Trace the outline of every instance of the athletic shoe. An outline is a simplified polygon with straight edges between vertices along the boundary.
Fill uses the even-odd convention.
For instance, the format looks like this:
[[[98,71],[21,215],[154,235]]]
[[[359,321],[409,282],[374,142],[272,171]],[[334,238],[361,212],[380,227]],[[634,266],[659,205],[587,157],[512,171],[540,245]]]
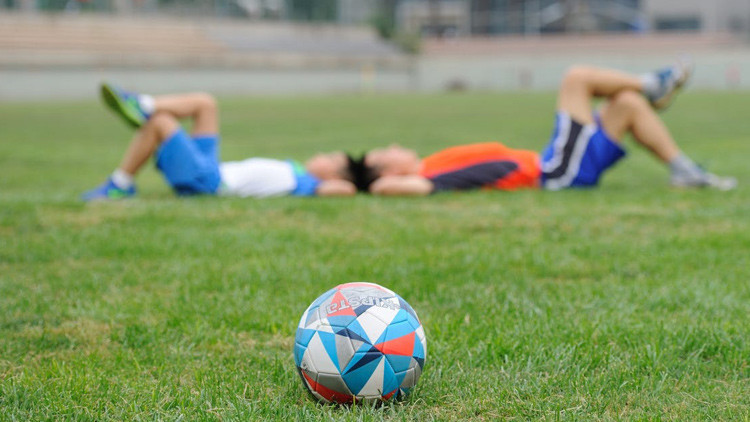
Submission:
[[[124,91],[110,85],[103,83],[100,88],[101,90],[101,96],[104,102],[130,125],[136,128],[140,127],[148,120],[149,115],[142,110],[140,106],[137,94]]]
[[[656,71],[655,75],[658,81],[658,88],[653,92],[646,95],[653,107],[658,110],[666,109],[672,102],[676,93],[684,86],[692,74],[693,70],[692,63],[686,60],[678,62],[672,66]]]
[[[737,185],[737,180],[732,177],[722,177],[709,173],[704,173],[700,175],[673,175],[670,182],[671,186],[679,188],[711,188],[723,191],[727,191],[735,189]]]
[[[82,196],[83,201],[89,202],[92,201],[105,201],[122,199],[134,196],[136,192],[135,185],[127,189],[122,189],[115,185],[111,178],[108,178],[106,182],[95,188],[89,191],[85,192]]]

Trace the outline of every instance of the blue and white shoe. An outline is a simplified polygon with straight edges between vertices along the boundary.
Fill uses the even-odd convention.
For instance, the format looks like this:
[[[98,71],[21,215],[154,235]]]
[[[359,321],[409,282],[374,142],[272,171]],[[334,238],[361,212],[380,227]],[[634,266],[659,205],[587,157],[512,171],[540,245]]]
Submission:
[[[652,92],[645,94],[654,109],[661,110],[666,109],[673,101],[676,93],[686,84],[693,72],[693,64],[688,60],[682,60],[671,66],[657,71],[654,74],[658,81],[658,88]]]
[[[106,182],[91,190],[86,192],[82,196],[82,200],[86,202],[97,201],[106,201],[123,199],[133,197],[136,193],[136,189],[134,185],[127,189],[122,189],[115,185],[111,178],[108,178]]]
[[[100,88],[102,98],[106,105],[114,111],[130,125],[136,128],[140,127],[149,119],[150,115],[143,110],[140,103],[138,94],[128,92],[115,87],[104,82]]]

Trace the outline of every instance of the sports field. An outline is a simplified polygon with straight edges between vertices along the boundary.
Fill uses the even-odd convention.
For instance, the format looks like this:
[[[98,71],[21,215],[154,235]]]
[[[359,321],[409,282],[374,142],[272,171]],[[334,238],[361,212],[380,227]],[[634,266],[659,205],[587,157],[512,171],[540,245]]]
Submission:
[[[596,190],[555,192],[483,192],[444,194],[426,198],[278,199],[175,198],[151,167],[139,177],[139,198],[125,202],[86,205],[78,201],[79,193],[101,182],[117,164],[131,132],[96,102],[0,105],[0,420],[529,420],[750,420],[750,143],[749,94],[686,93],[663,115],[687,153],[716,173],[736,176],[741,186],[732,192],[670,190],[665,169],[629,141],[630,157],[610,172]],[[354,152],[395,141],[426,154],[450,145],[491,140],[539,150],[551,132],[554,95],[517,93],[426,96],[407,95],[256,99],[221,98],[224,160],[258,156],[304,159],[315,151],[345,148]],[[428,349],[425,371],[412,397],[378,408],[320,406],[309,398],[296,372],[291,352],[298,319],[311,300],[338,283],[360,280],[377,282],[396,291],[414,306],[426,330]]]

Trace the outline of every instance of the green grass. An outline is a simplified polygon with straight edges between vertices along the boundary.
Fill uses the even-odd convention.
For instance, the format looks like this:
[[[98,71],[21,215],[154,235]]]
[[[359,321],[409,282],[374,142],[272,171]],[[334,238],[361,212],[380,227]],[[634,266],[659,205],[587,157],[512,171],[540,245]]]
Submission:
[[[750,94],[686,93],[664,116],[687,153],[714,171],[737,176],[741,186],[733,192],[669,190],[666,170],[629,141],[630,157],[609,173],[599,189],[587,191],[441,194],[430,198],[278,199],[175,198],[151,166],[140,175],[138,200],[84,206],[77,195],[98,183],[116,166],[130,132],[95,102],[0,105],[0,419],[5,420],[497,420],[750,420],[750,122],[746,114]],[[224,160],[258,156],[304,158],[316,151],[345,147],[353,151],[396,141],[426,154],[457,143],[499,140],[513,146],[541,149],[551,130],[554,99],[551,93],[499,95],[332,97],[296,99],[221,99]],[[400,293],[419,313],[427,334],[428,354],[425,371],[414,394],[403,402],[378,408],[320,406],[308,397],[293,367],[292,344],[298,318],[311,301],[335,284],[359,280],[378,282]]]

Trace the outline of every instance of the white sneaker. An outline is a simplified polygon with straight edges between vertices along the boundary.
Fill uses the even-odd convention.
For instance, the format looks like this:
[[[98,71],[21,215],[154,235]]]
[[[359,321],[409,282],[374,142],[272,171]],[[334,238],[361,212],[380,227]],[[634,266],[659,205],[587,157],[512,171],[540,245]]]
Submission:
[[[735,189],[737,186],[737,179],[733,177],[722,177],[709,173],[704,173],[700,175],[685,175],[679,176],[673,175],[671,178],[670,183],[672,187],[681,188],[711,188],[723,191],[727,191]]]
[[[653,92],[645,94],[654,108],[658,110],[662,110],[668,107],[672,102],[676,93],[686,84],[693,72],[693,65],[689,60],[684,59],[669,67],[656,71],[655,75],[658,81],[658,88]]]

